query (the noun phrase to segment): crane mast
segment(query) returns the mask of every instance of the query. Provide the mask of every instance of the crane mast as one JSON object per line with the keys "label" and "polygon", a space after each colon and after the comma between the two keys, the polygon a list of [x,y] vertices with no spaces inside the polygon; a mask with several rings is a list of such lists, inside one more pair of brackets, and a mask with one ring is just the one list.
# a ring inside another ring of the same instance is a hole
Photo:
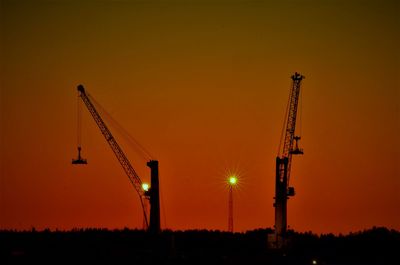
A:
{"label": "crane mast", "polygon": [[[148,191],[144,191],[142,187],[142,182],[131,164],[106,125],[86,93],[83,86],[79,84],[78,89],[82,100],[98,126],[101,132],[111,148],[125,172],[134,188],[139,196],[139,197],[143,211],[145,224],[150,232],[158,232],[160,229],[160,216],[159,197],[158,164],[158,160],[151,160],[146,164],[151,170],[151,186]],[[144,199],[150,199],[150,225],[149,225],[144,205]]]}
{"label": "crane mast", "polygon": [[295,132],[298,106],[299,100],[301,80],[305,77],[296,72],[295,74],[291,76],[292,82],[287,112],[285,119],[284,141],[282,150],[279,150],[278,156],[276,158],[276,176],[274,204],[275,210],[275,232],[273,245],[277,248],[282,248],[285,244],[285,239],[287,227],[287,203],[288,197],[294,196],[295,194],[294,188],[289,186],[290,174],[292,158],[292,155],[296,155],[303,154],[303,150],[298,147],[299,136],[295,136]]}

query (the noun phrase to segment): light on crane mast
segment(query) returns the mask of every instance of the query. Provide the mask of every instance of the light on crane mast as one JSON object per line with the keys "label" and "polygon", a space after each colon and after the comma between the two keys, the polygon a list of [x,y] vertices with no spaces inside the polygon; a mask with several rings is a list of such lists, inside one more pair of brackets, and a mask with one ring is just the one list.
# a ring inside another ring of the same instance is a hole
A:
{"label": "light on crane mast", "polygon": [[150,186],[149,185],[148,183],[144,183],[142,184],[142,188],[145,192],[149,191]]}

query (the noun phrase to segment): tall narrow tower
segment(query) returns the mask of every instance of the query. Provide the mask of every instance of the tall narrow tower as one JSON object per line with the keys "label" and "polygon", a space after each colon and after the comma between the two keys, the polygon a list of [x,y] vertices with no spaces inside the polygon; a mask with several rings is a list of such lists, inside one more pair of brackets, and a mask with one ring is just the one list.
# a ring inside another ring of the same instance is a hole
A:
{"label": "tall narrow tower", "polygon": [[160,216],[159,183],[158,160],[150,160],[147,164],[151,171],[151,175],[150,196],[150,218],[149,231],[152,233],[159,233],[160,231]]}
{"label": "tall narrow tower", "polygon": [[233,233],[234,229],[233,222],[233,188],[237,183],[237,177],[235,176],[230,176],[228,180],[229,189],[228,208],[228,232],[229,232]]}
{"label": "tall narrow tower", "polygon": [[[287,223],[287,201],[290,196],[294,196],[295,194],[294,188],[289,186],[291,163],[293,155],[303,154],[303,150],[298,147],[299,136],[295,136],[295,130],[300,91],[301,80],[305,77],[296,72],[291,78],[292,80],[292,85],[289,97],[289,104],[287,110],[287,115],[285,118],[283,141],[283,148],[280,146],[278,155],[276,159],[276,173],[274,205],[275,209],[275,232],[272,243],[274,247],[279,248],[284,247],[286,239]],[[293,148],[295,141],[296,143],[295,148]]]}

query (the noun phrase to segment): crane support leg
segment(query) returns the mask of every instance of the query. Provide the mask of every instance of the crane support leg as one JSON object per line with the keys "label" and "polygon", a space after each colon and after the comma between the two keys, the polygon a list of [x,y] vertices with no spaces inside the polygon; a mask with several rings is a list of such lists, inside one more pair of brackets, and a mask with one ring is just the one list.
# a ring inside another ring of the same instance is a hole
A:
{"label": "crane support leg", "polygon": [[147,164],[151,171],[151,177],[150,200],[150,219],[149,232],[154,233],[156,233],[155,234],[160,232],[160,214],[159,183],[158,161],[156,160],[150,160]]}

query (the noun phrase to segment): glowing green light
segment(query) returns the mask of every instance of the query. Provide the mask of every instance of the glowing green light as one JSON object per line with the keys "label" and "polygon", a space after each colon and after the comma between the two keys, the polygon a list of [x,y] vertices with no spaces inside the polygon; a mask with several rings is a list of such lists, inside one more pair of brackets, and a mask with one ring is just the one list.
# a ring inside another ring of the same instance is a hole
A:
{"label": "glowing green light", "polygon": [[145,183],[142,184],[142,188],[144,191],[148,191],[150,187],[149,184]]}
{"label": "glowing green light", "polygon": [[233,176],[229,177],[229,184],[232,185],[236,185],[237,183],[237,177],[236,176]]}

